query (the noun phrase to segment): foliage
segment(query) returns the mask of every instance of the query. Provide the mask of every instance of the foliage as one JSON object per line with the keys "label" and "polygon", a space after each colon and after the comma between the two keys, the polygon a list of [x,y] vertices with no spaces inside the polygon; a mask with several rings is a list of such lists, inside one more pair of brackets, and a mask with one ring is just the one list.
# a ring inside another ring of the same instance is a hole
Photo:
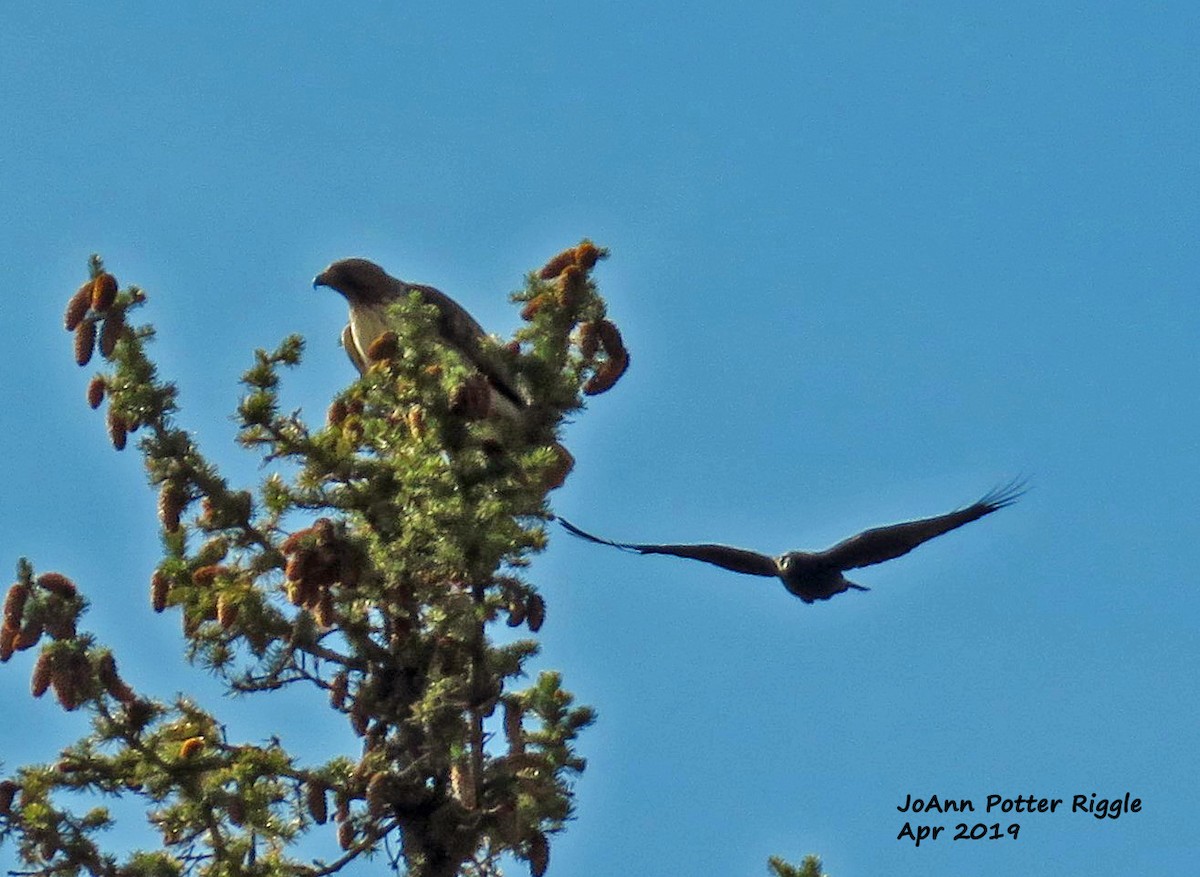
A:
{"label": "foliage", "polygon": [[[316,427],[279,406],[280,375],[300,364],[304,345],[297,336],[255,356],[237,412],[240,445],[262,454],[270,474],[253,490],[231,486],[177,421],[177,394],[146,354],[154,329],[129,320],[148,300],[136,285],[121,290],[97,257],[66,312],[81,367],[98,351],[110,366],[87,386],[92,408],[105,404],[109,440],[120,451],[134,434],[157,497],[163,554],[149,586],[154,610],[179,612],[190,660],[214,673],[231,692],[252,693],[299,685],[346,717],[348,731],[362,739],[361,756],[303,764],[278,741],[230,742],[215,711],[185,696],[166,703],[139,694],[121,678],[113,652],[78,625],[88,603],[72,581],[21,561],[0,632],[0,660],[40,645],[30,687],[35,698],[51,690],[64,709],[87,711],[92,729],[51,764],[24,766],[0,784],[0,840],[12,841],[29,874],[140,877],[332,874],[353,860],[400,845],[391,862],[416,877],[498,873],[497,858],[507,852],[527,861],[535,877],[546,871],[550,838],[572,816],[573,782],[585,767],[575,739],[594,718],[550,671],[518,689],[526,663],[539,650],[535,639],[496,642],[495,625],[540,629],[547,605],[524,571],[546,542],[547,492],[564,479],[570,459],[556,442],[563,418],[619,379],[629,360],[590,275],[603,252],[586,241],[558,256],[514,295],[527,322],[511,342],[490,352],[505,359],[534,401],[515,424],[463,403],[478,375],[437,339],[435,315],[416,295],[391,307],[396,336],[365,375],[333,399],[325,423]],[[120,856],[102,849],[96,835],[113,821],[102,805],[78,814],[61,801],[69,791],[138,797],[161,838],[161,848]],[[293,853],[296,840],[313,831],[329,832],[331,856],[303,862]]]}
{"label": "foliage", "polygon": [[819,857],[810,855],[805,857],[800,866],[791,865],[779,857],[772,856],[768,861],[768,869],[772,877],[829,877],[822,870],[822,863]]}

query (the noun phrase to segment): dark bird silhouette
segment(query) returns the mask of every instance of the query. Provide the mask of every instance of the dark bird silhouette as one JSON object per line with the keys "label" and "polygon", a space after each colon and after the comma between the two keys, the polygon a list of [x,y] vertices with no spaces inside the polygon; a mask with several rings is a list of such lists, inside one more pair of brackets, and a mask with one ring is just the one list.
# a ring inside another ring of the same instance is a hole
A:
{"label": "dark bird silhouette", "polygon": [[372,343],[391,327],[387,311],[389,305],[417,291],[425,303],[437,308],[439,315],[437,329],[441,341],[456,351],[486,377],[492,391],[492,409],[505,416],[516,418],[528,403],[519,390],[514,377],[488,349],[488,337],[478,322],[460,305],[444,293],[430,286],[409,283],[389,275],[378,265],[366,259],[350,258],[335,261],[313,279],[313,286],[329,287],[342,295],[349,304],[349,323],[343,330],[341,339],[348,356],[360,373],[364,373],[370,364],[368,352]]}
{"label": "dark bird silhouette", "polygon": [[568,532],[586,540],[642,554],[659,554],[694,559],[744,574],[779,578],[789,592],[807,603],[826,599],[850,589],[865,591],[869,589],[846,579],[843,571],[880,563],[903,555],[925,542],[1014,503],[1025,491],[1022,481],[1015,480],[1004,486],[994,489],[972,505],[943,515],[866,530],[823,551],[813,552],[793,551],[774,557],[748,550],[717,544],[648,544],[618,543],[588,534],[561,517],[559,521]]}

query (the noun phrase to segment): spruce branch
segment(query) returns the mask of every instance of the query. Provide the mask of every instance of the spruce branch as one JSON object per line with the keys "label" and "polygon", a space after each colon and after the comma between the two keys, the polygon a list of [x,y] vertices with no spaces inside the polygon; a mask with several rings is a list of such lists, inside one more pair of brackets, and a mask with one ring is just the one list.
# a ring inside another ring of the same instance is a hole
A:
{"label": "spruce branch", "polygon": [[[88,381],[87,403],[104,411],[109,440],[120,451],[134,435],[157,500],[163,555],[150,581],[154,611],[179,610],[189,660],[215,674],[231,693],[252,694],[290,686],[306,687],[345,718],[363,746],[359,758],[300,765],[276,739],[261,745],[229,742],[217,715],[187,697],[166,704],[138,694],[117,671],[116,656],[77,624],[88,603],[70,579],[20,563],[0,631],[0,660],[43,643],[30,685],[36,697],[51,689],[64,709],[89,712],[92,732],[62,752],[56,765],[28,765],[0,784],[0,839],[13,837],[30,874],[155,875],[315,875],[335,873],[357,858],[392,849],[412,877],[499,873],[494,863],[506,852],[526,860],[534,877],[546,872],[550,838],[572,816],[574,780],[586,767],[574,744],[595,713],[562,687],[560,674],[545,671],[525,690],[514,687],[538,648],[532,639],[496,644],[491,630],[500,622],[536,633],[546,619],[546,599],[520,573],[546,544],[547,493],[565,479],[573,460],[559,442],[563,419],[583,407],[583,397],[611,388],[629,360],[590,275],[603,251],[586,241],[553,259],[513,296],[527,322],[511,342],[486,349],[514,373],[532,402],[517,422],[490,417],[472,367],[437,340],[436,313],[416,294],[391,306],[391,330],[372,345],[373,367],[334,399],[322,425],[281,404],[282,370],[301,366],[304,342],[294,335],[254,355],[237,409],[238,444],[259,454],[268,474],[257,487],[233,488],[177,421],[178,393],[147,355],[154,328],[130,322],[149,299],[136,285],[122,289],[97,256],[64,316],[80,366],[99,353],[107,368]],[[118,858],[102,851],[94,836],[111,821],[102,807],[78,815],[55,804],[57,793],[72,791],[140,798],[162,846]],[[303,862],[288,853],[299,838],[330,822],[340,851],[331,861]]]}

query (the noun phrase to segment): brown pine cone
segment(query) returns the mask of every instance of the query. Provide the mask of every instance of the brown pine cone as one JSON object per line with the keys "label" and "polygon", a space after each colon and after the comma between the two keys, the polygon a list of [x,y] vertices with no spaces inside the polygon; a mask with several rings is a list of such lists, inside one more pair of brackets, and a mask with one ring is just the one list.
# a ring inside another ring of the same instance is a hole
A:
{"label": "brown pine cone", "polygon": [[339,398],[334,400],[330,405],[327,412],[327,423],[330,427],[339,425],[345,420],[349,412],[345,401]]}
{"label": "brown pine cone", "polygon": [[597,247],[592,241],[584,239],[575,249],[575,262],[585,271],[590,271],[600,259],[607,255],[607,251]]}
{"label": "brown pine cone", "polygon": [[539,631],[543,624],[545,619],[545,603],[543,598],[537,594],[532,594],[528,599],[526,606],[526,618],[530,631],[535,633]]}
{"label": "brown pine cone", "polygon": [[116,278],[107,272],[102,272],[93,279],[90,301],[91,307],[98,312],[102,312],[111,307],[117,297],[118,285]]}
{"label": "brown pine cone", "polygon": [[156,570],[152,577],[151,584],[151,601],[153,610],[157,613],[161,613],[165,609],[169,591],[170,582],[166,575],[160,570]]}
{"label": "brown pine cone", "polygon": [[578,265],[571,265],[564,270],[560,279],[559,299],[564,307],[571,311],[578,305],[586,287],[586,274]]}
{"label": "brown pine cone", "polygon": [[19,628],[6,622],[0,628],[0,664],[10,660],[15,650],[14,645],[16,639],[19,634]]}
{"label": "brown pine cone", "polygon": [[330,690],[330,701],[332,706],[340,711],[343,708],[348,691],[348,675],[346,671],[342,669],[334,678],[331,683]]}
{"label": "brown pine cone", "polygon": [[187,492],[175,481],[165,481],[161,487],[158,500],[158,515],[165,531],[169,533],[177,532],[180,527],[182,513],[186,507],[188,500]]}
{"label": "brown pine cone", "polygon": [[475,784],[468,765],[456,761],[451,766],[451,787],[455,798],[468,810],[474,810],[477,805],[477,800]]}
{"label": "brown pine cone", "polygon": [[44,631],[44,623],[41,621],[31,621],[26,623],[12,640],[12,647],[14,651],[20,651],[28,649],[32,647],[38,643]]}
{"label": "brown pine cone", "polygon": [[630,358],[626,352],[621,355],[607,360],[603,364],[585,384],[582,392],[587,395],[598,395],[611,389],[628,368]]}
{"label": "brown pine cone", "polygon": [[533,298],[525,304],[520,313],[521,318],[526,321],[532,321],[540,310],[544,307],[551,301],[551,297],[547,293],[542,293]]}
{"label": "brown pine cone", "polygon": [[64,599],[73,599],[77,594],[77,589],[74,583],[63,574],[55,572],[47,572],[37,578],[37,585]]}
{"label": "brown pine cone", "polygon": [[610,358],[617,357],[627,352],[619,330],[615,324],[605,318],[596,322],[596,329],[601,345]]}
{"label": "brown pine cone", "polygon": [[97,375],[91,379],[88,385],[86,396],[89,407],[96,409],[102,404],[106,390],[106,386],[103,376]]}
{"label": "brown pine cone", "polygon": [[115,449],[119,451],[126,447],[128,430],[127,422],[123,415],[119,414],[110,406],[107,417],[107,426],[110,439]]}
{"label": "brown pine cone", "polygon": [[584,358],[589,360],[595,357],[599,350],[600,344],[600,337],[597,327],[597,321],[588,321],[580,324],[578,341],[581,353]]}
{"label": "brown pine cone", "polygon": [[102,685],[108,694],[119,702],[127,704],[136,699],[135,693],[120,677],[117,671],[116,663],[111,653],[105,653],[97,664],[97,675]]}
{"label": "brown pine cone", "polygon": [[327,587],[322,587],[313,610],[315,620],[323,628],[332,628],[336,622],[336,615],[331,590]]}
{"label": "brown pine cone", "polygon": [[304,540],[312,534],[313,529],[310,527],[296,531],[288,536],[281,545],[280,550],[285,555],[293,555],[300,549]]}
{"label": "brown pine cone", "polygon": [[31,693],[34,698],[39,698],[48,690],[53,674],[53,662],[50,652],[43,650],[34,666],[31,677]]}
{"label": "brown pine cone", "polygon": [[0,816],[9,816],[12,812],[12,805],[16,794],[20,787],[16,782],[7,779],[0,782]]}
{"label": "brown pine cone", "polygon": [[556,443],[552,446],[555,451],[557,460],[553,468],[548,471],[546,478],[546,490],[553,490],[561,487],[572,470],[575,462],[574,457],[560,444]]}
{"label": "brown pine cone", "polygon": [[50,684],[61,707],[68,712],[74,711],[80,705],[82,696],[79,676],[77,669],[76,655],[72,655],[68,661],[63,662],[57,661],[53,663],[50,673]]}
{"label": "brown pine cone", "polygon": [[217,564],[210,564],[200,567],[194,570],[191,577],[194,584],[203,587],[207,587],[212,585],[218,577],[228,576],[230,572],[229,567]]}
{"label": "brown pine cone", "polygon": [[91,304],[92,297],[93,281],[90,280],[82,284],[69,301],[64,316],[64,325],[66,330],[73,332],[83,321]]}
{"label": "brown pine cone", "polygon": [[93,355],[96,336],[96,323],[90,319],[80,323],[75,330],[74,341],[74,354],[76,363],[81,367],[87,365]]}
{"label": "brown pine cone", "polygon": [[539,272],[539,277],[544,280],[548,280],[553,279],[559,276],[565,268],[576,263],[577,257],[577,248],[570,248],[555,255]]}
{"label": "brown pine cone", "polygon": [[239,603],[228,594],[223,593],[218,597],[217,606],[217,619],[222,628],[227,630],[231,628],[236,621],[239,613],[240,607]]}
{"label": "brown pine cone", "polygon": [[71,615],[60,613],[45,620],[45,632],[55,639],[61,641],[74,639],[77,632],[75,618]]}
{"label": "brown pine cone", "polygon": [[399,352],[399,337],[394,331],[385,331],[370,343],[367,350],[367,357],[371,362],[394,359]]}
{"label": "brown pine cone", "polygon": [[325,785],[317,780],[309,780],[306,786],[306,802],[309,814],[316,824],[325,824],[328,818],[327,801],[327,791]]}
{"label": "brown pine cone", "polygon": [[29,592],[28,586],[22,582],[17,582],[12,585],[7,593],[4,605],[4,623],[13,627],[19,627]]}
{"label": "brown pine cone", "polygon": [[381,816],[386,809],[388,803],[389,791],[392,785],[390,775],[385,771],[378,771],[372,775],[367,785],[365,795],[368,811],[373,816]]}
{"label": "brown pine cone", "polygon": [[539,831],[535,831],[528,844],[528,855],[532,877],[543,877],[548,867],[550,850],[548,841],[545,835]]}
{"label": "brown pine cone", "polygon": [[100,337],[99,346],[101,354],[106,360],[112,360],[116,345],[125,329],[124,319],[120,312],[116,312],[105,318]]}

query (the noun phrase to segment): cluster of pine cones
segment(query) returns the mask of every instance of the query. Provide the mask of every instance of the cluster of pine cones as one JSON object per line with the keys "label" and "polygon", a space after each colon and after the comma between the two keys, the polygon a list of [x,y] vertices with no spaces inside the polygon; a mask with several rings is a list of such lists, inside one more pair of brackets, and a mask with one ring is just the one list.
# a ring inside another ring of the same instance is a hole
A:
{"label": "cluster of pine cones", "polygon": [[[97,346],[98,335],[100,354],[107,360],[112,360],[119,340],[129,331],[124,317],[126,306],[141,299],[141,291],[131,288],[128,298],[118,301],[119,286],[115,276],[101,270],[94,278],[83,283],[68,302],[64,317],[65,329],[74,333],[74,351],[76,363],[82,367],[89,363]],[[123,416],[110,409],[108,416],[108,429],[111,441],[117,450],[125,449],[127,434],[139,425],[127,423]],[[107,389],[103,378],[97,374],[87,387],[87,401],[94,410],[102,404]]]}
{"label": "cluster of pine cones", "polygon": [[59,599],[32,612],[26,612],[28,601],[32,594],[30,586],[22,581],[15,582],[7,593],[4,605],[4,619],[0,631],[0,662],[7,662],[14,652],[25,650],[37,645],[44,633],[49,633],[55,640],[70,640],[76,636],[75,619],[77,607],[69,605],[77,596],[75,585],[65,576],[56,572],[49,572],[38,577],[36,585]]}
{"label": "cluster of pine cones", "polygon": [[[44,634],[59,642],[70,642],[76,638],[76,617],[82,606],[75,584],[61,573],[47,572],[37,578],[33,585],[49,593],[47,597],[36,597],[27,581],[18,581],[11,586],[5,598],[3,624],[0,628],[0,661],[8,661],[14,652],[31,648],[38,644]],[[73,711],[95,691],[96,682],[113,698],[124,704],[132,703],[136,698],[135,692],[119,677],[114,657],[106,651],[93,661],[82,648],[55,648],[45,647],[35,663],[31,678],[31,693],[36,699],[52,688],[60,705],[67,711]]]}
{"label": "cluster of pine cones", "polygon": [[357,553],[329,518],[319,518],[310,527],[294,532],[283,542],[282,551],[287,559],[285,571],[287,592],[291,604],[310,610],[322,627],[331,627],[336,620],[331,587],[336,584],[349,589],[356,588],[363,568]]}
{"label": "cluster of pine cones", "polygon": [[[552,290],[539,294],[526,303],[521,313],[522,319],[531,320],[554,299],[569,313],[573,312],[584,292],[588,273],[608,252],[597,247],[590,241],[585,240],[575,247],[563,251],[550,260],[537,274],[541,280],[557,280],[558,284]],[[608,319],[597,319],[579,323],[577,341],[584,359],[591,365],[602,354],[592,376],[583,387],[585,395],[597,395],[611,389],[628,368],[630,358],[617,327]]]}

